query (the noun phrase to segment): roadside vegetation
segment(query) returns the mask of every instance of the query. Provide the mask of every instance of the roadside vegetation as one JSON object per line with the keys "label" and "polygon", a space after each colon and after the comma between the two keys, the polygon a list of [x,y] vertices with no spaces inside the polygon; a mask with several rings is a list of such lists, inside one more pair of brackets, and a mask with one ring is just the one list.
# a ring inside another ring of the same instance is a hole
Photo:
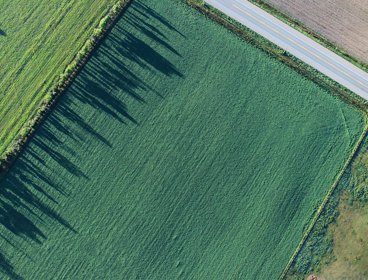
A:
{"label": "roadside vegetation", "polygon": [[[356,10],[351,12],[350,18],[345,19],[345,26],[341,26],[341,15],[339,15],[338,11],[344,11],[344,7],[338,7],[339,4],[335,1],[332,2],[336,9],[332,12],[330,8],[324,11],[320,8],[323,3],[317,2],[303,2],[304,5],[315,12],[318,8],[320,13],[305,13],[314,17],[318,14],[319,18],[314,20],[317,22],[325,22],[322,25],[318,24],[318,28],[313,29],[304,24],[302,19],[288,15],[285,10],[275,8],[276,4],[280,2],[280,0],[248,0],[275,16],[279,19],[308,36],[322,45],[368,73],[368,66],[367,61],[363,58],[365,53],[364,49],[366,48],[366,42],[368,39],[368,34],[362,35],[368,29],[364,28],[358,31],[363,32],[357,35],[361,37],[359,41],[360,49],[355,56],[353,50],[347,51],[347,50],[356,48],[357,37],[353,37],[351,30],[351,19],[356,17],[357,12],[363,16],[359,20],[366,22],[367,20],[364,12],[357,9],[361,4],[355,6],[352,3],[342,0],[340,4],[345,3],[351,7],[355,7]],[[350,33],[352,38],[344,41],[344,43],[340,42],[343,38],[335,38],[336,43],[332,41],[331,33],[330,35],[330,39],[324,36],[326,25],[328,30],[332,31],[336,35],[336,29],[344,29],[346,34]],[[290,2],[286,5],[291,11],[294,7],[294,4],[298,4],[292,0],[286,0]],[[332,24],[328,22],[330,17],[337,17],[337,23]],[[302,11],[302,8],[299,7],[295,10]],[[345,49],[340,46],[344,44],[345,45]],[[333,13],[337,11],[337,15]]]}
{"label": "roadside vegetation", "polygon": [[51,275],[55,278],[160,279],[256,279],[272,279],[278,277],[301,240],[323,199],[337,180],[363,132],[366,120],[360,111],[299,74],[289,67],[220,26],[180,1],[164,0],[158,1],[134,0],[92,56],[28,143],[12,167],[0,180],[0,242],[3,274],[13,278],[45,279]]}
{"label": "roadside vegetation", "polygon": [[[368,158],[368,144],[366,138],[349,167],[346,171],[321,215],[317,221],[301,250],[293,262],[285,278],[290,279],[305,279],[311,275],[318,276],[319,280],[342,279],[364,279],[368,278],[366,247],[368,233],[365,221],[368,220],[367,210],[368,194],[367,186]],[[283,5],[288,1],[268,0],[249,0],[252,2],[318,42],[367,72],[368,65],[363,61],[353,56],[354,50],[347,52],[325,37],[303,24],[300,19],[293,18],[285,14],[285,10],[276,9],[273,5]],[[333,5],[353,5],[352,3],[342,2]],[[351,39],[345,44],[350,45],[357,40]],[[356,105],[365,103],[358,100]],[[294,6],[286,6],[292,10]],[[349,28],[347,23],[343,28]],[[358,9],[360,4],[353,8]],[[362,41],[366,40],[363,35]],[[306,7],[312,10],[313,7]],[[299,5],[294,1],[293,4]]]}
{"label": "roadside vegetation", "polygon": [[6,150],[13,150],[17,140],[25,135],[31,120],[37,114],[37,110],[46,99],[50,97],[50,91],[58,80],[60,75],[71,61],[91,34],[102,17],[115,1],[111,0],[94,1],[90,0],[74,1],[49,1],[41,0],[24,2],[19,0],[10,1],[0,0],[1,11],[0,16],[2,20],[0,28],[0,86],[1,90],[0,97],[0,159],[4,158]]}
{"label": "roadside vegetation", "polygon": [[200,0],[182,0],[184,1],[208,17],[232,31],[247,42],[265,52],[269,55],[287,65],[304,77],[311,80],[330,93],[330,94],[335,95],[346,102],[355,106],[364,111],[367,110],[367,101],[360,97],[330,78],[326,76],[307,64],[253,31],[244,26],[211,6]]}
{"label": "roadside vegetation", "polygon": [[[325,197],[325,203],[319,207],[320,212],[310,224],[309,233],[304,236],[291,261],[282,274],[282,278],[293,279],[304,279],[313,274],[317,275],[323,280],[332,277],[339,279],[345,276],[349,279],[365,279],[367,272],[366,266],[362,265],[366,260],[362,251],[362,247],[356,245],[367,241],[363,233],[364,225],[359,228],[357,221],[351,221],[356,216],[358,221],[362,219],[367,218],[363,209],[366,204],[367,196],[366,185],[357,182],[364,182],[368,171],[367,160],[361,160],[363,147],[354,154],[354,175],[350,175],[351,167],[346,171],[336,188],[331,188],[329,197]],[[185,0],[205,14],[227,27],[246,40],[296,70],[304,76],[309,78],[332,93],[336,93],[346,101],[362,109],[365,115],[366,107],[366,101],[354,97],[352,93],[340,87],[326,77],[322,76],[307,65],[286,53],[273,44],[214,9],[200,1],[194,0]],[[287,16],[261,0],[251,0],[251,1],[280,19],[313,38],[367,72],[367,66],[358,61],[323,37],[309,29],[296,20]],[[339,238],[344,232],[353,236],[351,249],[349,243],[343,244]],[[351,223],[343,222],[335,224],[340,211],[342,218],[351,215],[350,219]],[[342,194],[347,195],[352,206],[347,208],[343,201],[339,202]],[[350,185],[346,191],[347,186],[346,177],[351,177]],[[358,156],[359,168],[355,167]],[[338,267],[335,274],[328,275]],[[341,244],[334,247],[334,237],[336,243]],[[364,140],[363,146],[368,146]],[[360,232],[359,237],[356,232]]]}

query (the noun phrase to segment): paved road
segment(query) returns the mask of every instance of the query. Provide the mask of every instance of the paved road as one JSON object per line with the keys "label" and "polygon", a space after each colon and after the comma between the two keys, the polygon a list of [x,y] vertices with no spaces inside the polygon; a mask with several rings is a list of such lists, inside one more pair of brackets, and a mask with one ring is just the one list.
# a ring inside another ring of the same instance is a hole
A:
{"label": "paved road", "polygon": [[287,25],[270,14],[259,8],[253,4],[245,0],[204,0],[209,4],[251,29],[263,36],[295,56],[346,87],[366,100],[368,100],[368,74],[344,59],[332,52],[296,30]]}

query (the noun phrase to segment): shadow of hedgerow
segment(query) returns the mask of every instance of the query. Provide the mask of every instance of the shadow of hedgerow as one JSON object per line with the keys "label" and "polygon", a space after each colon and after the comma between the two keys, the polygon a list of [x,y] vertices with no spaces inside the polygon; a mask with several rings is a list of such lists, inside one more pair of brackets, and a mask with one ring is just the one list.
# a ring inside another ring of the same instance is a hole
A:
{"label": "shadow of hedgerow", "polygon": [[[59,181],[51,179],[51,175],[61,170],[71,178],[80,177],[88,181],[88,175],[80,168],[76,152],[72,146],[66,143],[83,142],[87,134],[103,145],[113,149],[113,143],[101,133],[71,105],[77,101],[89,107],[91,111],[101,112],[115,119],[123,124],[129,122],[135,125],[140,125],[127,106],[124,99],[132,98],[141,103],[146,103],[145,97],[137,92],[153,93],[162,97],[125,65],[133,62],[143,68],[150,68],[169,76],[174,75],[181,77],[181,72],[166,58],[150,45],[135,36],[137,30],[159,45],[180,57],[179,53],[169,43],[164,31],[157,28],[155,24],[147,23],[144,19],[153,18],[158,22],[157,26],[164,26],[174,32],[180,33],[173,25],[160,15],[143,4],[137,1],[129,9],[117,23],[113,32],[105,39],[109,44],[102,43],[68,90],[64,94],[42,124],[38,127],[37,132],[29,142],[11,168],[0,180],[0,232],[3,240],[21,252],[21,243],[27,243],[42,244],[47,237],[47,232],[42,225],[51,221],[60,225],[73,233],[77,234],[78,230],[57,212],[59,197],[70,195],[72,191],[62,177]],[[16,268],[4,253],[0,253],[0,270],[12,279],[23,279],[16,272]],[[67,125],[70,123],[79,127],[79,132]],[[5,32],[0,30],[0,35],[6,36]],[[56,163],[51,169],[49,162]],[[69,142],[60,138],[69,138]]]}

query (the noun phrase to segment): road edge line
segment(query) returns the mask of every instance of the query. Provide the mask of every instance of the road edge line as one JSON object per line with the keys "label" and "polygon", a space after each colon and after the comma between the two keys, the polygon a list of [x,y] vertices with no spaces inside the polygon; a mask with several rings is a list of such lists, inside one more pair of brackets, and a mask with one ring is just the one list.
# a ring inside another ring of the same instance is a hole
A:
{"label": "road edge line", "polygon": [[246,0],[248,1],[275,17],[294,29],[300,32],[317,43],[328,49],[344,59],[345,59],[363,71],[368,73],[368,63],[363,62],[347,51],[343,48],[337,45],[327,38],[321,34],[308,27],[298,19],[290,16],[281,10],[267,3],[263,0]]}
{"label": "road edge line", "polygon": [[[368,133],[368,124],[367,103],[352,92],[323,74],[322,77],[317,77],[316,72],[321,73],[302,61],[289,55],[286,60],[282,56],[286,52],[267,39],[226,15],[215,8],[207,4],[202,0],[181,0],[210,19],[223,26],[233,32],[242,39],[265,52],[295,70],[300,74],[309,79],[328,91],[329,94],[337,97],[344,102],[356,108],[361,113],[364,120],[364,127],[361,134],[358,139],[351,152],[341,169],[336,176],[332,185],[328,191],[314,215],[297,247],[280,275],[279,280],[284,279],[291,266],[308,238],[325,207],[336,189],[343,175],[355,157]],[[241,26],[239,28],[235,23]],[[268,46],[265,45],[267,40]],[[321,79],[323,84],[321,86]],[[283,52],[281,55],[280,50]],[[311,71],[311,69],[316,71]]]}

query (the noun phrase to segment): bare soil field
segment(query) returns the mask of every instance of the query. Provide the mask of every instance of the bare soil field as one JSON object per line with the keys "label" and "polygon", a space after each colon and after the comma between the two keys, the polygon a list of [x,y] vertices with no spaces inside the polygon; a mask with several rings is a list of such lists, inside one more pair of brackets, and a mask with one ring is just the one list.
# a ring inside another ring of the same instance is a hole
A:
{"label": "bare soil field", "polygon": [[309,28],[319,33],[356,58],[365,63],[368,63],[368,0],[326,0],[322,1],[318,0],[263,0],[277,9],[300,21]]}

